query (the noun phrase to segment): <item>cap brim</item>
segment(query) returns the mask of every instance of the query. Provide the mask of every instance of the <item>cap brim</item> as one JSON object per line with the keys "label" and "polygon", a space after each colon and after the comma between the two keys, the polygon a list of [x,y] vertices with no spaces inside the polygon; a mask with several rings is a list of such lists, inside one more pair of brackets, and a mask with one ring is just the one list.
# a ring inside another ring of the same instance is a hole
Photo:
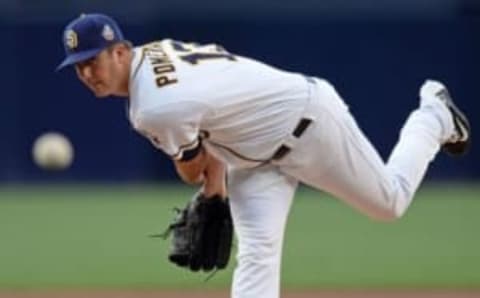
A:
{"label": "cap brim", "polygon": [[95,56],[103,50],[103,48],[101,49],[93,49],[85,51],[72,54],[71,54],[63,60],[61,64],[56,68],[56,71],[58,71],[64,68],[64,67],[72,65],[83,61],[91,58]]}

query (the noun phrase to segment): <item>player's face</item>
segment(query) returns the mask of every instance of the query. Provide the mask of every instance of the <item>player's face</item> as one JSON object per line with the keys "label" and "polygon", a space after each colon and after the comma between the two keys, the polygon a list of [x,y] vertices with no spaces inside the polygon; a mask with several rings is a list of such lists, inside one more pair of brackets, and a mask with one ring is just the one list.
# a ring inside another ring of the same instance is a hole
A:
{"label": "player's face", "polygon": [[78,76],[81,81],[94,93],[97,98],[106,97],[110,95],[120,95],[119,89],[123,87],[124,83],[123,74],[126,71],[125,64],[120,61],[114,49],[105,49],[96,56],[85,61],[76,64],[75,68]]}

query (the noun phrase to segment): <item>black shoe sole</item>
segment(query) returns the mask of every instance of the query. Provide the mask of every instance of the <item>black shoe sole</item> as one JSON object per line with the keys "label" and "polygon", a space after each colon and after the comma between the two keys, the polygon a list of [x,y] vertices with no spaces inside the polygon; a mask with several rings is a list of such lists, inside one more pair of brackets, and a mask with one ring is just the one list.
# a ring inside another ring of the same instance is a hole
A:
{"label": "black shoe sole", "polygon": [[454,123],[455,129],[460,135],[465,129],[467,136],[466,140],[453,143],[445,143],[442,147],[443,151],[452,156],[456,157],[465,155],[469,150],[471,146],[471,127],[467,117],[455,104],[452,99],[447,89],[441,89],[436,95],[440,97],[446,104],[450,112],[451,112]]}

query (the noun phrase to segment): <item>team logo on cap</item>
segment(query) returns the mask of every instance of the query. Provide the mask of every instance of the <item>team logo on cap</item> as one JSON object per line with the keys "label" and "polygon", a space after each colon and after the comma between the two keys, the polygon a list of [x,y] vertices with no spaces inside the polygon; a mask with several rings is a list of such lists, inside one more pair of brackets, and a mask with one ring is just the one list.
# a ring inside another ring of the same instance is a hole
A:
{"label": "team logo on cap", "polygon": [[71,30],[69,30],[65,32],[65,42],[67,46],[71,49],[75,49],[78,45],[78,37],[75,31]]}
{"label": "team logo on cap", "polygon": [[113,40],[115,36],[114,32],[111,27],[107,24],[103,26],[102,35],[107,41],[111,41]]}

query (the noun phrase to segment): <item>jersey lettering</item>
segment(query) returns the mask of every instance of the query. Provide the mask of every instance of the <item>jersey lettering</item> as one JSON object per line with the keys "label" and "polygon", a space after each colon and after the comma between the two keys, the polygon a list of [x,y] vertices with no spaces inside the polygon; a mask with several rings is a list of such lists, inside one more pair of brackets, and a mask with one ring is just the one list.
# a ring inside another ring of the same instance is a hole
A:
{"label": "jersey lettering", "polygon": [[182,52],[179,56],[180,59],[193,65],[197,65],[200,61],[204,60],[213,59],[221,59],[219,58],[227,59],[231,61],[237,61],[234,55],[228,52],[222,47],[218,45],[210,45],[202,46],[197,44],[189,43],[183,43],[176,41],[172,41],[172,47],[178,52]]}
{"label": "jersey lettering", "polygon": [[155,79],[156,85],[160,88],[168,85],[177,83],[178,81],[175,67],[171,60],[166,53],[159,42],[155,42],[147,45],[143,47],[144,54],[149,60],[153,68],[153,71],[155,75]]}

